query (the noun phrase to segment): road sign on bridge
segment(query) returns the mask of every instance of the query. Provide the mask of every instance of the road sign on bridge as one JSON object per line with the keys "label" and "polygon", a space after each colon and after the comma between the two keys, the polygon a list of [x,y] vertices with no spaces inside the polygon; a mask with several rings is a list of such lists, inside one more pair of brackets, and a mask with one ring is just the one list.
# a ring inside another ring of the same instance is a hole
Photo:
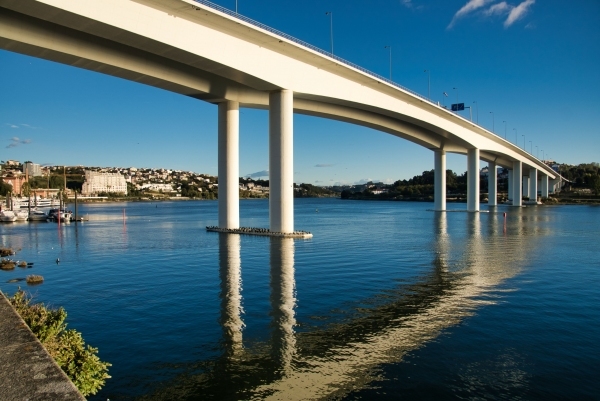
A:
{"label": "road sign on bridge", "polygon": [[455,104],[452,104],[451,106],[451,110],[454,111],[459,111],[464,110],[464,103],[459,103]]}

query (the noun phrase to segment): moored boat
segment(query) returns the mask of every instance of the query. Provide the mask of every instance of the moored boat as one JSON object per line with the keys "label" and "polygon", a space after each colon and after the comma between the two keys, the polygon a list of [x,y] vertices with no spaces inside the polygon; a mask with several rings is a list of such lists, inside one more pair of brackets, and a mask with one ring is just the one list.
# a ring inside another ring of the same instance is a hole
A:
{"label": "moored boat", "polygon": [[48,218],[48,214],[42,210],[34,209],[30,211],[29,216],[29,221],[46,221]]}
{"label": "moored boat", "polygon": [[54,208],[49,210],[48,215],[48,219],[53,221],[70,222],[72,219],[72,212],[68,210],[63,208],[63,209]]}
{"label": "moored boat", "polygon": [[29,213],[25,210],[19,210],[15,212],[14,213],[16,217],[16,221],[27,221],[29,217]]}
{"label": "moored boat", "polygon": [[0,212],[0,221],[3,222],[13,222],[17,220],[17,216],[16,215],[13,211],[8,210],[4,210]]}

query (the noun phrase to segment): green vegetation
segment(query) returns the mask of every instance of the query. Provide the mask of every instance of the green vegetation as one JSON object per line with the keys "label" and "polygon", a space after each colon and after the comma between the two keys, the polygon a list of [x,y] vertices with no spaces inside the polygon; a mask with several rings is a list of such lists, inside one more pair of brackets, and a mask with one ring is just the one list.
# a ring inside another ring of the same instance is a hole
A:
{"label": "green vegetation", "polygon": [[9,184],[4,182],[0,181],[0,196],[5,196],[11,192],[12,192],[12,185]]}
{"label": "green vegetation", "polygon": [[315,197],[337,197],[339,194],[326,188],[303,183],[299,185],[294,184],[294,197],[298,198]]}
{"label": "green vegetation", "polygon": [[109,377],[108,368],[111,364],[101,361],[97,356],[98,349],[86,345],[80,333],[74,330],[67,330],[65,321],[67,314],[63,308],[51,309],[40,303],[32,304],[32,298],[20,289],[9,300],[28,326],[75,385],[84,396],[97,393]]}

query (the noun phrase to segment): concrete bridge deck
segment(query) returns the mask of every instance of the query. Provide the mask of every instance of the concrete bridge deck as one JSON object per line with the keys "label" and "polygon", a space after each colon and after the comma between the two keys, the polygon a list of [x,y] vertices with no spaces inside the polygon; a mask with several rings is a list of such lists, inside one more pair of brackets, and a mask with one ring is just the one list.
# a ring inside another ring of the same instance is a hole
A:
{"label": "concrete bridge deck", "polygon": [[27,400],[32,401],[62,400],[71,401],[80,401],[85,399],[75,386],[48,353],[23,320],[17,313],[1,291],[0,293],[0,400],[7,401]]}

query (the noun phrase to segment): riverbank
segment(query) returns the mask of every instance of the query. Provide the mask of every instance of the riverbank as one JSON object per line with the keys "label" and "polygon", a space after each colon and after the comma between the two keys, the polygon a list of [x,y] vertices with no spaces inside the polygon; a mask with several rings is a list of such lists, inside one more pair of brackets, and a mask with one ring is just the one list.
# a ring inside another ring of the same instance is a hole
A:
{"label": "riverbank", "polygon": [[51,400],[81,401],[85,399],[49,354],[15,310],[2,292],[0,291],[0,339],[0,383],[0,399],[5,401],[16,400],[44,401]]}

